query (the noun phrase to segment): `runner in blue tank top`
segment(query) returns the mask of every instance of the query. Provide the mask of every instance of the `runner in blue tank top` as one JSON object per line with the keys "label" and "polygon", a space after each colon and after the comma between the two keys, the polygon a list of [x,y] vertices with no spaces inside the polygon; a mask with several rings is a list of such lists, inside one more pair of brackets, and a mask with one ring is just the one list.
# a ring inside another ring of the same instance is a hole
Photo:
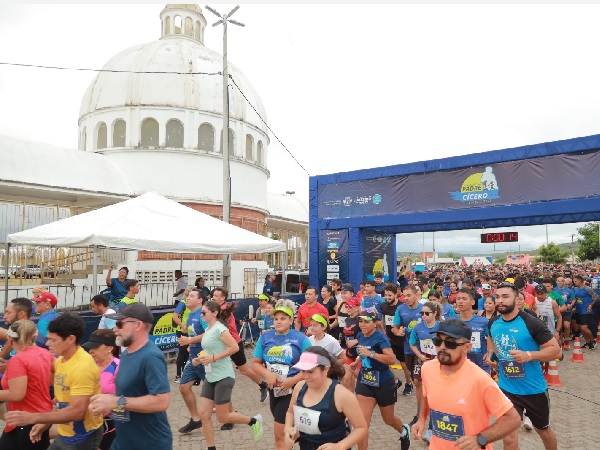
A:
{"label": "runner in blue tank top", "polygon": [[[287,448],[293,447],[295,441],[299,442],[301,450],[315,450],[326,444],[338,444],[341,449],[351,448],[367,435],[367,425],[355,395],[340,384],[339,379],[344,376],[344,369],[324,348],[317,346],[310,346],[301,356],[299,362],[293,367],[301,371],[303,379],[297,385],[286,414],[285,425],[285,435]],[[354,426],[353,430],[349,434],[346,425],[346,418]]]}

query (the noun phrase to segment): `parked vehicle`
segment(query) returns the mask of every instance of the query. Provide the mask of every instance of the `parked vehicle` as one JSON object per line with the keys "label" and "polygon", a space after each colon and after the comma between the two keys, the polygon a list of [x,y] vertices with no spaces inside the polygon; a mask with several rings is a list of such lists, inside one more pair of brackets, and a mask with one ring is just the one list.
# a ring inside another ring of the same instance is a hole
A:
{"label": "parked vehicle", "polygon": [[18,269],[15,273],[15,278],[27,278],[40,277],[41,273],[41,267],[38,265],[28,264]]}

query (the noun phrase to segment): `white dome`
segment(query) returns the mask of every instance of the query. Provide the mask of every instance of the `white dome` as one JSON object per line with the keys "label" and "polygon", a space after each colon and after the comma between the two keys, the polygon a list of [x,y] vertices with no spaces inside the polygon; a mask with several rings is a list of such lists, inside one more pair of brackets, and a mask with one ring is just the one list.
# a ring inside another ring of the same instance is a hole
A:
{"label": "white dome", "polygon": [[[189,75],[189,73],[217,73],[222,71],[222,55],[204,46],[202,42],[202,35],[197,38],[185,34],[185,30],[180,34],[165,34],[165,19],[167,15],[187,14],[192,16],[192,23],[202,27],[206,22],[197,5],[168,5],[161,14],[163,21],[163,36],[157,41],[134,46],[119,53],[113,57],[103,66],[104,70],[147,73],[126,73],[100,72],[89,86],[81,102],[80,119],[91,113],[108,108],[131,107],[145,107],[150,106],[191,109],[221,116],[223,110],[222,75]],[[232,120],[240,120],[253,125],[267,135],[268,129],[230,80],[230,115]],[[233,79],[262,118],[266,121],[266,112],[259,96],[241,71],[229,62],[229,72]],[[176,72],[174,73],[149,73],[147,72]]]}

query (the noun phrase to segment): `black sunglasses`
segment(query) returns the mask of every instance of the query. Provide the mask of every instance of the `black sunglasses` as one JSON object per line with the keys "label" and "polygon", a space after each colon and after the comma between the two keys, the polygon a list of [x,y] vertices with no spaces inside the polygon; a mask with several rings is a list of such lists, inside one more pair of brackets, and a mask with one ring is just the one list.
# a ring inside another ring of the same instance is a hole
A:
{"label": "black sunglasses", "polygon": [[430,315],[434,313],[432,312],[421,311],[420,314],[423,315],[429,316]]}
{"label": "black sunglasses", "polygon": [[124,324],[129,323],[137,322],[139,320],[117,320],[115,325],[116,325],[117,328],[122,329],[124,325]]}
{"label": "black sunglasses", "polygon": [[433,342],[434,346],[439,347],[444,343],[446,348],[451,350],[455,349],[459,346],[461,346],[467,344],[468,342],[459,342],[448,340],[444,340],[437,336],[432,339],[432,344]]}
{"label": "black sunglasses", "polygon": [[513,289],[513,290],[518,292],[518,290],[514,284],[506,281],[498,284],[497,287],[498,289],[503,288],[508,288]]}

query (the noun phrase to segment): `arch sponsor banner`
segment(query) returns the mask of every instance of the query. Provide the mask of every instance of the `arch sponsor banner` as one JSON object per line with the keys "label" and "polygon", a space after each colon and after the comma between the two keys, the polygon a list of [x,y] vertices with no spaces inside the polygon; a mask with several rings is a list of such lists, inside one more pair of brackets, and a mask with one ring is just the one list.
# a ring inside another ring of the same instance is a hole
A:
{"label": "arch sponsor banner", "polygon": [[326,285],[331,279],[338,278],[345,282],[349,279],[348,253],[349,249],[348,230],[319,230],[319,286]]}
{"label": "arch sponsor banner", "polygon": [[458,169],[339,183],[322,184],[318,186],[318,219],[381,215],[476,208],[488,206],[522,204],[546,201],[600,196],[600,151],[594,150],[585,152],[554,155]]}
{"label": "arch sponsor banner", "polygon": [[393,234],[381,233],[371,230],[365,230],[363,237],[363,251],[364,255],[363,262],[363,275],[364,279],[374,280],[376,272],[382,273],[384,281],[394,280],[393,274],[390,278],[390,270],[392,270],[392,264],[394,256],[394,251],[393,240],[395,237]]}
{"label": "arch sponsor banner", "polygon": [[157,317],[159,318],[154,325],[151,332],[150,339],[158,346],[161,351],[166,352],[176,349],[178,345],[176,333],[172,322],[173,316],[173,312],[169,312]]}

